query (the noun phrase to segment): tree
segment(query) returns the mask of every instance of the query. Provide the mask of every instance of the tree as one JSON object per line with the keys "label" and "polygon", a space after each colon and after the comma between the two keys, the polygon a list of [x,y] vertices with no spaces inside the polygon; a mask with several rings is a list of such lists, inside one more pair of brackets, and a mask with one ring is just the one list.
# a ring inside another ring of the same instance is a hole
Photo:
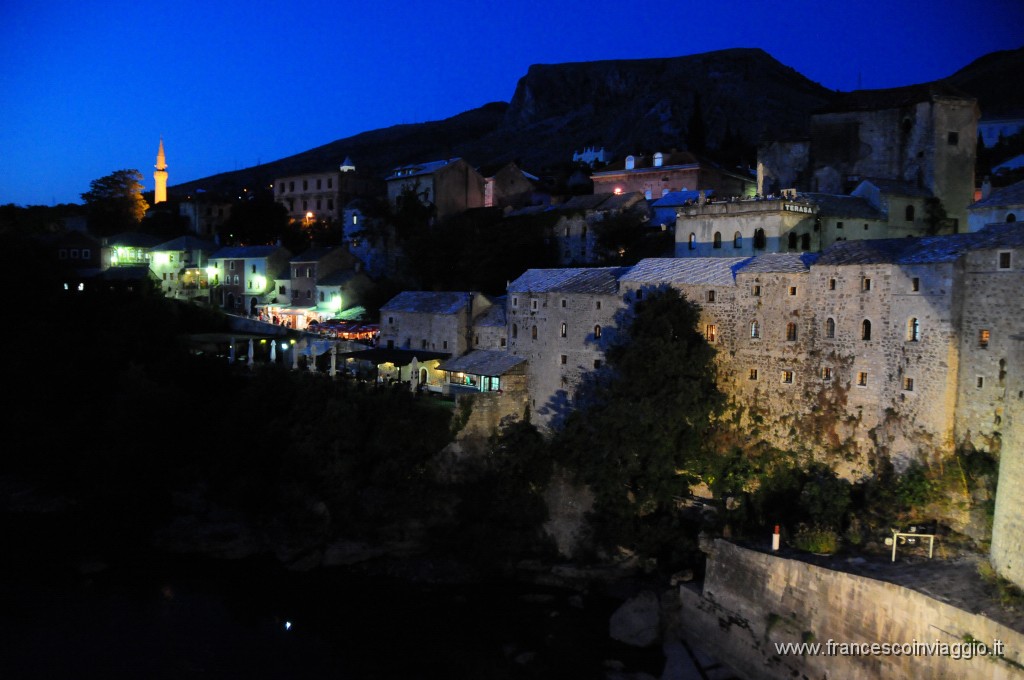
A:
{"label": "tree", "polygon": [[654,293],[638,305],[624,343],[611,347],[607,355],[611,376],[588,394],[589,404],[569,416],[565,428],[554,443],[557,457],[595,493],[595,520],[598,537],[613,545],[628,545],[646,554],[674,559],[679,557],[681,532],[674,499],[685,495],[706,464],[705,439],[714,415],[719,412],[724,399],[716,385],[714,352],[697,329],[700,308],[671,289]]}
{"label": "tree", "polygon": [[102,236],[107,236],[136,228],[143,218],[149,206],[143,197],[142,173],[134,169],[116,170],[108,175],[90,182],[90,190],[80,195],[87,206],[89,227],[93,233]]}

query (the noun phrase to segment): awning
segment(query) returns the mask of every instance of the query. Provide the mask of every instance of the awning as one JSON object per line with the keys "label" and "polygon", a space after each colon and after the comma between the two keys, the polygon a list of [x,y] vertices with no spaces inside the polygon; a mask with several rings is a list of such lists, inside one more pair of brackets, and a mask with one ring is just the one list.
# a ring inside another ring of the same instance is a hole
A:
{"label": "awning", "polygon": [[405,366],[411,363],[414,358],[420,362],[448,359],[452,354],[422,350],[411,350],[380,348],[351,352],[338,353],[339,358],[349,358],[370,361],[376,365],[390,363],[396,366]]}
{"label": "awning", "polygon": [[503,375],[510,370],[526,362],[525,358],[518,356],[512,355],[507,352],[495,350],[476,350],[463,356],[452,359],[441,364],[439,370],[477,375],[494,377]]}

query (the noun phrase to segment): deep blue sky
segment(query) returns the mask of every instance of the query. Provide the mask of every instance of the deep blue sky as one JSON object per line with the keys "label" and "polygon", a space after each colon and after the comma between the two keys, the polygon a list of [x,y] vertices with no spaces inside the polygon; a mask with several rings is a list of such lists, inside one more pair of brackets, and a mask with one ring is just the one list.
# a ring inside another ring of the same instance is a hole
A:
{"label": "deep blue sky", "polygon": [[2,0],[0,4],[0,203],[43,204],[78,201],[91,180],[122,168],[140,168],[149,190],[159,138],[164,138],[172,184],[273,160],[370,129],[444,118],[491,101],[508,101],[530,64],[677,56],[735,47],[759,47],[811,79],[833,89],[877,88],[922,82],[947,76],[985,53],[1024,46],[1024,3],[1020,0],[891,0],[868,3],[821,0],[638,3],[602,0],[534,2],[309,0],[303,3],[220,0],[148,2]]}

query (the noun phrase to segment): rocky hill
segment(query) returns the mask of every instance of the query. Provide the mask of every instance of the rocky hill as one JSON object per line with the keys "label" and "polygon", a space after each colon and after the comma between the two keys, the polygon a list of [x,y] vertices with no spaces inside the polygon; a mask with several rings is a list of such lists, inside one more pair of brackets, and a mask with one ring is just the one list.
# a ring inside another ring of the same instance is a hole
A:
{"label": "rocky hill", "polygon": [[[172,187],[172,193],[182,195],[200,188],[213,192],[233,193],[242,186],[266,186],[276,177],[330,169],[349,155],[361,170],[381,176],[400,164],[460,156],[481,167],[515,160],[535,174],[568,162],[573,151],[588,146],[601,146],[616,155],[690,147],[691,128],[699,119],[706,131],[706,146],[711,157],[725,143],[738,141],[750,146],[762,140],[801,137],[807,133],[810,113],[830,103],[837,93],[813,82],[759,49],[733,49],[675,58],[589,62],[531,66],[519,82],[510,103],[491,103],[444,120],[397,126],[366,132],[256,167],[203,178]],[[1008,112],[1024,109],[1024,92],[1005,85],[1024,80],[1024,53],[1024,48],[988,54],[943,80],[978,98],[983,112]]]}

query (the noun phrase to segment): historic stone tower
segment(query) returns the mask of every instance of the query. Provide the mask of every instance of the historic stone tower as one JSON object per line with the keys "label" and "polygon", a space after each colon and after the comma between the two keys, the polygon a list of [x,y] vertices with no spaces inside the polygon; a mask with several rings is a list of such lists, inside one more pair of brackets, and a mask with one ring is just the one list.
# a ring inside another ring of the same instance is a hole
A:
{"label": "historic stone tower", "polygon": [[156,170],[154,173],[155,186],[154,197],[154,205],[167,201],[167,181],[168,177],[167,168],[163,143],[161,138],[157,155]]}

